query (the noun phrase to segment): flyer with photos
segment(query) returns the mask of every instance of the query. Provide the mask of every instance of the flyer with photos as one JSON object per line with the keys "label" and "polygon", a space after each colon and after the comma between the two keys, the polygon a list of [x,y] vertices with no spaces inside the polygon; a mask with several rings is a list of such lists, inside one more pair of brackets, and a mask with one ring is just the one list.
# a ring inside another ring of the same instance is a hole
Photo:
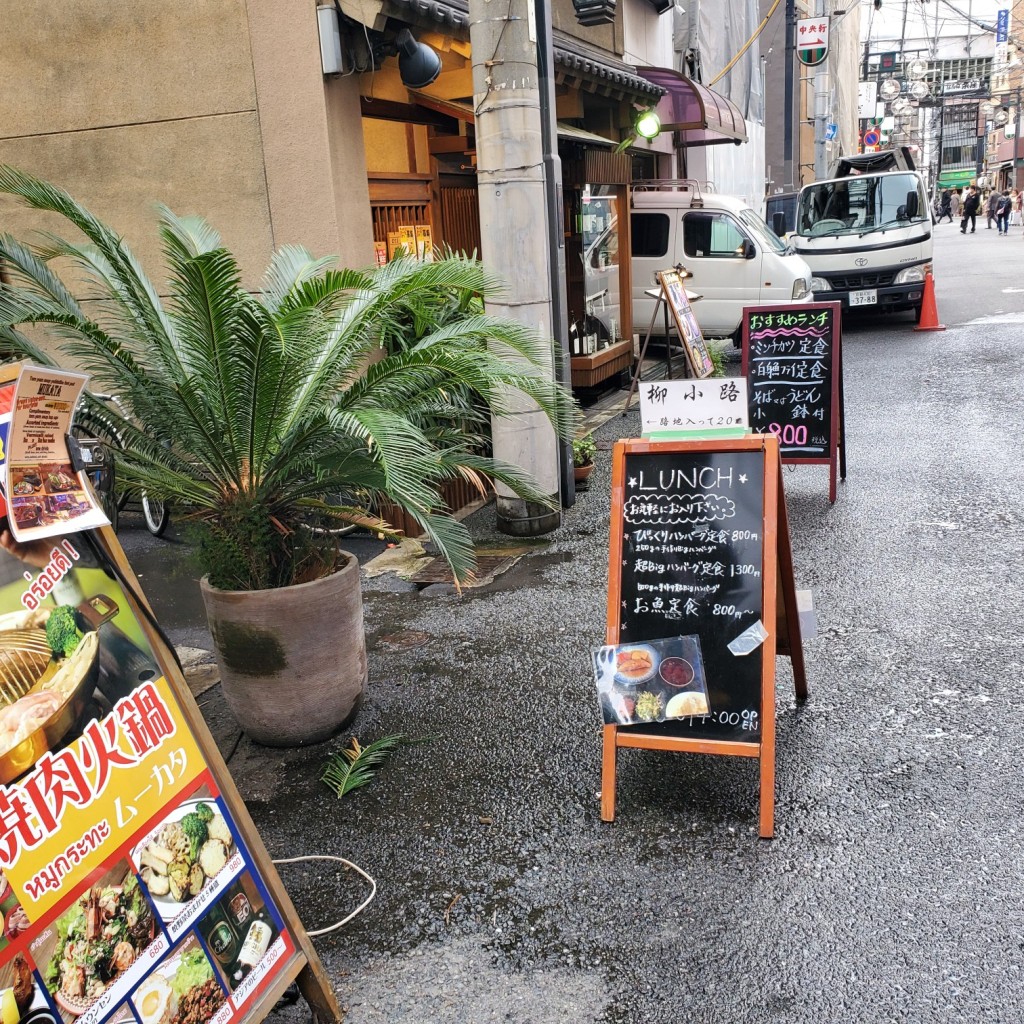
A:
{"label": "flyer with photos", "polygon": [[699,636],[679,636],[638,643],[605,646],[592,651],[593,668],[604,723],[608,725],[631,725],[707,715],[710,710]]}
{"label": "flyer with photos", "polygon": [[83,472],[74,470],[69,454],[66,437],[70,429],[76,406],[87,379],[85,375],[24,364],[15,387],[11,419],[8,429],[3,481],[8,504],[8,522],[15,539],[26,542],[106,525],[109,521],[96,502]]}

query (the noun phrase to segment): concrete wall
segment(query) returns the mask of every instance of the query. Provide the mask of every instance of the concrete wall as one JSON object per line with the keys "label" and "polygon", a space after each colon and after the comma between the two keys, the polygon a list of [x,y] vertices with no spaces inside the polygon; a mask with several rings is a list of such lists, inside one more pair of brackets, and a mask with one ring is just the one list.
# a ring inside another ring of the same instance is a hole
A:
{"label": "concrete wall", "polygon": [[[59,4],[7,4],[4,13],[4,60],[0,64],[0,160],[56,182],[123,233],[154,279],[161,279],[153,203],[162,202],[181,214],[201,214],[221,232],[224,243],[238,255],[247,284],[258,284],[273,246],[298,241],[320,254],[336,252],[357,266],[372,262],[372,235],[366,196],[357,95],[343,81],[325,83],[320,70],[314,0],[285,4],[264,0],[178,0],[172,5],[146,0],[128,4],[107,0]],[[35,228],[56,226],[7,198],[0,196],[0,218],[6,230],[23,237]]]}

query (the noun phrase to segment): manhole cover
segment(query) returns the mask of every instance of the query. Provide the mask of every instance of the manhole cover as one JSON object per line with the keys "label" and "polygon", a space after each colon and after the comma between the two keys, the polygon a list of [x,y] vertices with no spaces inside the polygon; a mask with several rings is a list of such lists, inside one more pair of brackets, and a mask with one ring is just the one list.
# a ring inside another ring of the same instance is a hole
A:
{"label": "manhole cover", "polygon": [[425,645],[432,639],[431,634],[422,631],[412,630],[405,630],[381,637],[380,642],[400,648],[413,648]]}
{"label": "manhole cover", "polygon": [[[444,583],[454,584],[454,576],[450,567],[443,558],[435,557],[416,572],[410,579],[414,584],[425,585]],[[491,581],[497,575],[517,560],[518,556],[500,556],[478,555],[476,559],[476,580],[469,586],[479,586]]]}

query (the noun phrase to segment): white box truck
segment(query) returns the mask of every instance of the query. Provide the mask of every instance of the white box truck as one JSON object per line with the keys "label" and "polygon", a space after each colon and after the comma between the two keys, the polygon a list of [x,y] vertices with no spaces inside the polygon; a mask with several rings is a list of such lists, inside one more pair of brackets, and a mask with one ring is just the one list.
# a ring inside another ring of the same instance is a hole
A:
{"label": "white box truck", "polygon": [[915,168],[911,155],[905,147],[895,150],[852,155],[840,159],[834,167],[831,178],[804,186],[800,191],[795,231],[788,239],[811,268],[814,301],[841,301],[843,310],[860,309],[887,312],[911,309],[919,319],[926,273],[931,269],[933,248],[931,212],[924,178]]}

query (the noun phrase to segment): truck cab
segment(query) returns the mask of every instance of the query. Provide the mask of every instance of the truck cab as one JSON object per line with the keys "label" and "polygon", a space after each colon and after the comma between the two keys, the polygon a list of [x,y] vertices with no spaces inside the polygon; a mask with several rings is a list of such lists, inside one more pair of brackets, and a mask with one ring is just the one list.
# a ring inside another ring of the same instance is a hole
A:
{"label": "truck cab", "polygon": [[910,310],[920,315],[925,278],[932,264],[932,221],[924,179],[915,169],[911,155],[905,147],[899,150],[853,155],[840,159],[833,169],[833,178],[809,184],[800,191],[795,231],[789,240],[813,271],[812,286],[815,301],[841,301],[843,309],[873,309],[884,312]]}

